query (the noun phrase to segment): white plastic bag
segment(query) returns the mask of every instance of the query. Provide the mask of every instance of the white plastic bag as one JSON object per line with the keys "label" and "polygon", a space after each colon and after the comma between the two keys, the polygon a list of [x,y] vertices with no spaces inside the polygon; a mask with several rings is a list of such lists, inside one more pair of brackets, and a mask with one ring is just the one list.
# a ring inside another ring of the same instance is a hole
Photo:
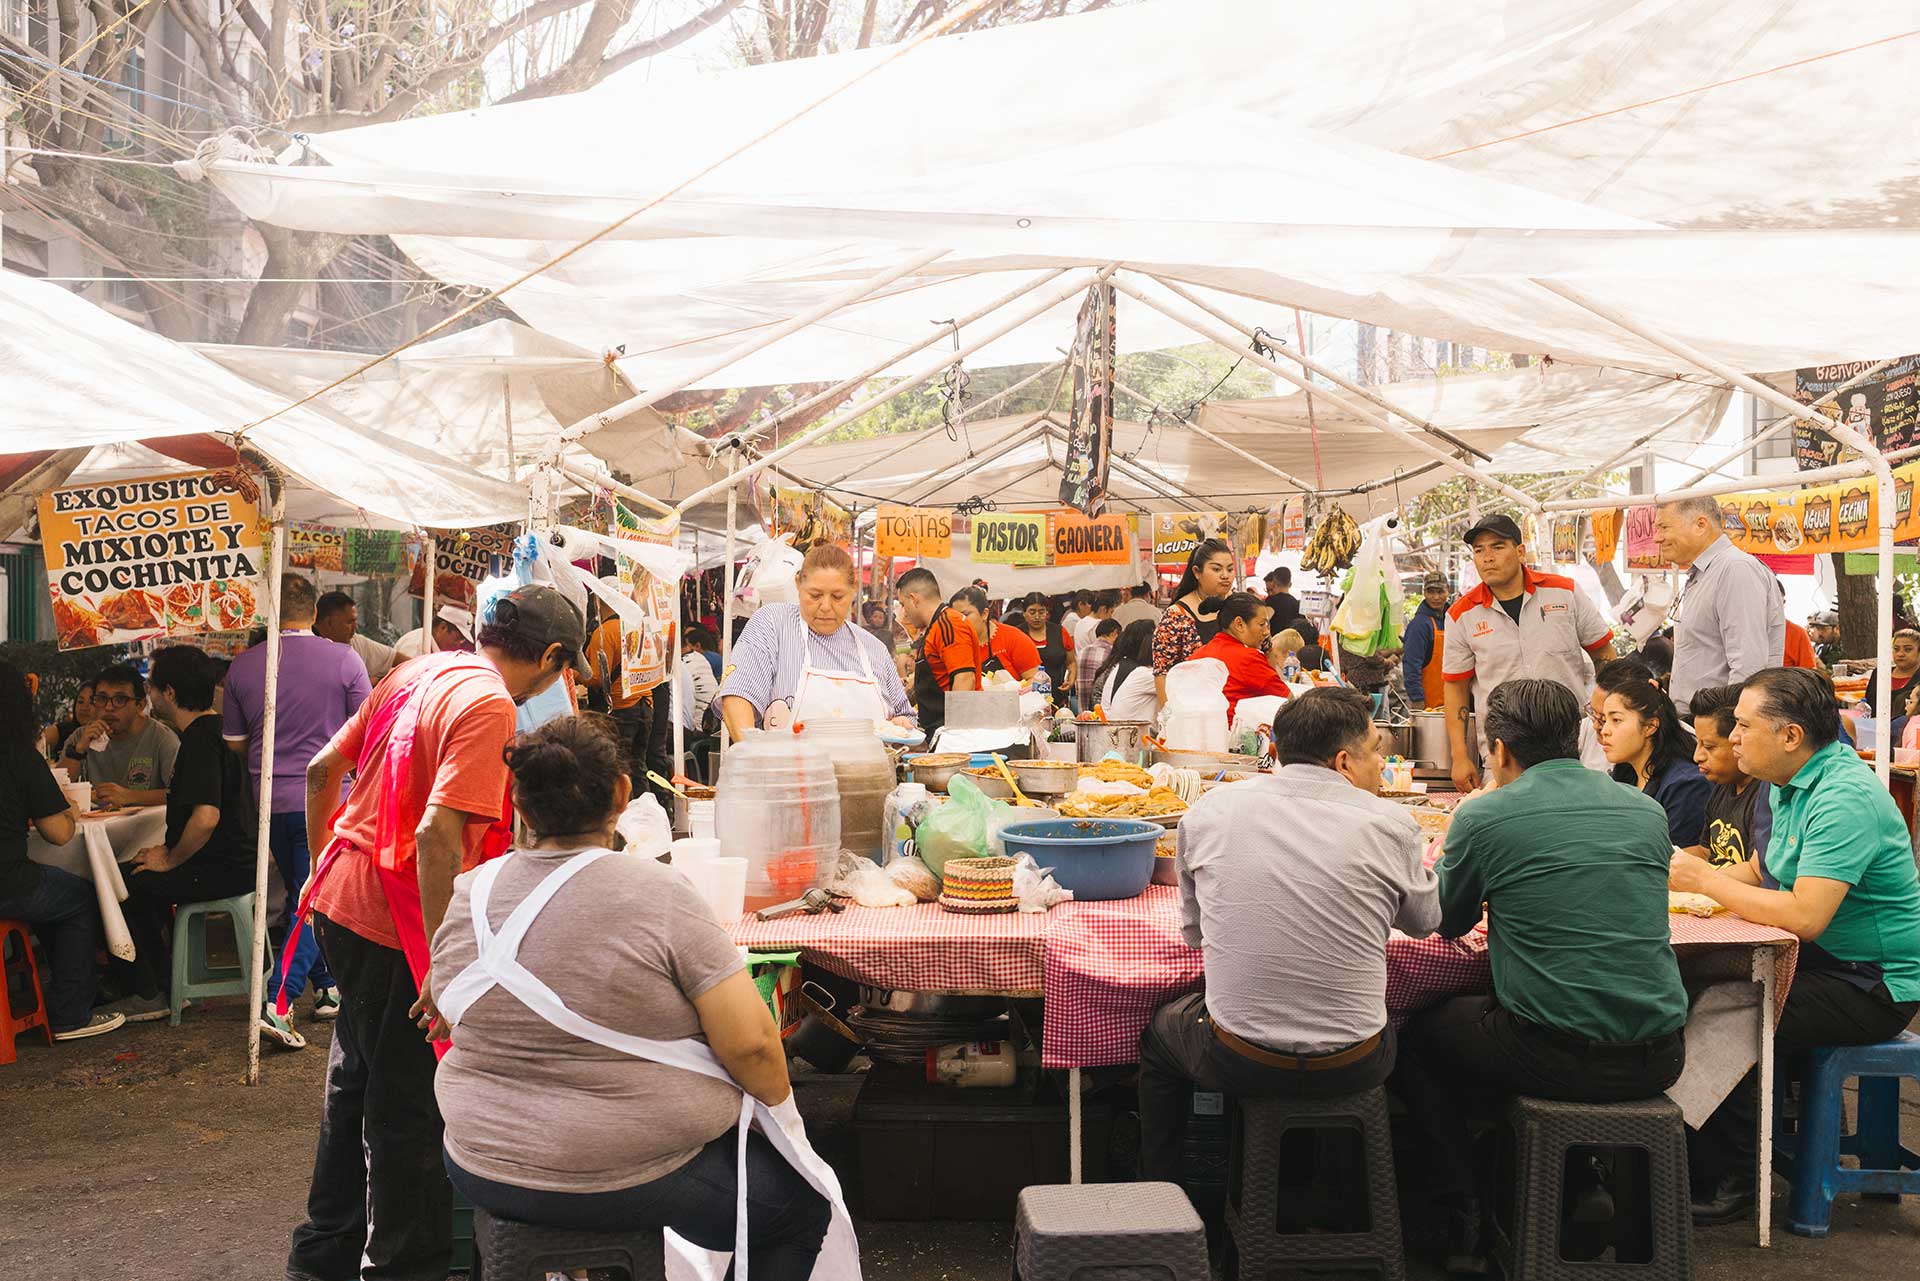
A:
{"label": "white plastic bag", "polygon": [[671,820],[652,793],[647,792],[632,800],[616,821],[616,830],[625,842],[625,852],[640,858],[657,858],[667,853],[672,845]]}
{"label": "white plastic bag", "polygon": [[1258,696],[1241,699],[1234,709],[1229,738],[1237,738],[1242,732],[1271,726],[1280,709],[1288,700],[1278,696]]}
{"label": "white plastic bag", "polygon": [[1218,659],[1206,658],[1181,663],[1173,667],[1166,675],[1167,702],[1163,716],[1163,737],[1169,750],[1225,752],[1228,740],[1228,704],[1224,694],[1228,673],[1226,665]]}
{"label": "white plastic bag", "polygon": [[1349,586],[1330,625],[1351,651],[1366,656],[1397,643],[1404,620],[1398,589],[1398,577],[1388,526],[1393,517],[1383,517],[1362,527],[1363,544],[1355,561]]}
{"label": "white plastic bag", "polygon": [[761,542],[747,553],[744,572],[735,596],[741,613],[749,616],[759,608],[770,603],[797,603],[797,575],[804,560],[803,554],[793,547],[791,533]]}
{"label": "white plastic bag", "polygon": [[1013,890],[1021,912],[1044,912],[1057,903],[1070,901],[1074,895],[1059,885],[1050,872],[1039,868],[1030,854],[1022,853],[1015,857]]}
{"label": "white plastic bag", "polygon": [[918,900],[913,891],[900,885],[872,860],[850,851],[842,851],[826,883],[829,892],[837,896],[852,898],[859,906],[876,908],[914,905]]}

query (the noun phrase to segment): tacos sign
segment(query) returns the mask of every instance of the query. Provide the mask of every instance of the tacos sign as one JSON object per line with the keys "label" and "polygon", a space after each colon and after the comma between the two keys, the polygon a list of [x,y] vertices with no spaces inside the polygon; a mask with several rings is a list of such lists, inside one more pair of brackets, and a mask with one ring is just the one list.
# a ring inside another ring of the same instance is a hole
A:
{"label": "tacos sign", "polygon": [[201,472],[53,490],[39,500],[40,522],[57,643],[64,650],[165,636],[216,631],[245,631],[264,623],[263,540],[257,490],[250,479],[233,471]]}

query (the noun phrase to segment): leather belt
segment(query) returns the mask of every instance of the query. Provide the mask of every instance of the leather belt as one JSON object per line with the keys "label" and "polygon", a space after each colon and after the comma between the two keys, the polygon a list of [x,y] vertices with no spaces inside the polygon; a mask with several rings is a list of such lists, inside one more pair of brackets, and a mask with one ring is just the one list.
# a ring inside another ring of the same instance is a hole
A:
{"label": "leather belt", "polygon": [[1238,1055],[1267,1066],[1294,1071],[1323,1071],[1347,1066],[1363,1059],[1375,1051],[1382,1039],[1382,1034],[1378,1032],[1348,1048],[1321,1055],[1297,1055],[1277,1053],[1257,1046],[1223,1028],[1218,1022],[1210,1020],[1216,1039]]}

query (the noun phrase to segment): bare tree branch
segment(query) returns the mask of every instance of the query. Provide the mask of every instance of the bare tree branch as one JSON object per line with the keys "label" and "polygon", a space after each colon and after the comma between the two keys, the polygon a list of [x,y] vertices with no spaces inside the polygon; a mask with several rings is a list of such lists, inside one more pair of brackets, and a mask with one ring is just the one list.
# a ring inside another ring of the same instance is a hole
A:
{"label": "bare tree branch", "polygon": [[507,103],[522,101],[584,88],[616,70],[674,48],[714,25],[743,4],[746,0],[716,0],[709,7],[679,26],[648,40],[601,59],[586,69],[587,79],[575,85],[565,74],[573,64],[572,60],[558,72],[538,80],[500,100]]}

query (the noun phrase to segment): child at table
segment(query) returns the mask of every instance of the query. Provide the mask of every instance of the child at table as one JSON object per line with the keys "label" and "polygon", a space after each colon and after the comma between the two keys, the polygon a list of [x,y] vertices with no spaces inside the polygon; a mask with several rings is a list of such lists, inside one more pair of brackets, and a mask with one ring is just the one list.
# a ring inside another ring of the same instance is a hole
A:
{"label": "child at table", "polygon": [[0,660],[0,919],[22,921],[34,927],[47,951],[50,969],[42,984],[51,1029],[56,1041],[79,1039],[113,1031],[124,1023],[122,1015],[92,1011],[96,979],[94,955],[98,908],[94,887],[86,880],[60,869],[32,861],[28,856],[29,828],[51,845],[65,845],[76,835],[76,817],[37,746],[38,728],[27,681],[15,666]]}

